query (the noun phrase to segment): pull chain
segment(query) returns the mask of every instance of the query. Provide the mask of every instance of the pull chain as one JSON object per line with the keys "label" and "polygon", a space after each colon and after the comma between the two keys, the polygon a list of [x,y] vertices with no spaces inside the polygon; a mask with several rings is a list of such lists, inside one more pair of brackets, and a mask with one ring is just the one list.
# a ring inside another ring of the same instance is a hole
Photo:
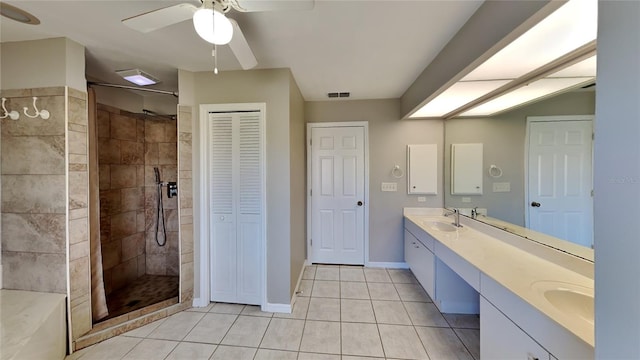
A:
{"label": "pull chain", "polygon": [[[213,46],[212,54],[214,58],[214,74],[218,75],[217,60],[217,44],[214,43]],[[212,0],[212,34],[216,35],[215,34],[215,4]]]}
{"label": "pull chain", "polygon": [[218,75],[217,60],[217,46],[215,43],[213,46],[212,55],[214,58],[214,74]]}

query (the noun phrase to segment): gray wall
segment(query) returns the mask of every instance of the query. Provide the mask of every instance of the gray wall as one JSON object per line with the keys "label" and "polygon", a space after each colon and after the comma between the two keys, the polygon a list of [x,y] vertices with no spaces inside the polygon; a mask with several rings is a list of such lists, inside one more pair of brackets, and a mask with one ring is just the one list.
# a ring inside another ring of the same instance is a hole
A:
{"label": "gray wall", "polygon": [[[292,178],[304,177],[304,173],[292,174],[291,154],[294,150],[304,152],[304,148],[298,149],[292,148],[291,129],[300,128],[290,124],[290,83],[291,73],[287,68],[267,70],[237,71],[222,72],[216,76],[211,72],[192,73],[184,70],[179,71],[180,97],[181,105],[194,105],[194,135],[199,133],[199,104],[251,103],[266,103],[266,124],[267,222],[267,295],[269,303],[282,304],[290,304],[291,278],[299,275],[291,273],[291,257],[292,238],[291,214],[295,212],[304,212],[304,208],[292,208]],[[194,148],[194,189],[199,189],[200,183],[199,154],[200,148],[199,135],[193,138]],[[199,270],[199,244],[202,234],[196,234],[195,242],[196,274]],[[196,196],[194,202],[196,214],[200,212],[200,199]],[[200,289],[196,285],[195,296],[199,297]],[[196,215],[196,230],[200,225]],[[298,165],[292,167],[300,172]]]}
{"label": "gray wall", "polygon": [[[83,46],[67,38],[50,39],[14,42],[3,43],[0,53],[0,61],[2,65],[0,69],[0,77],[1,81],[0,88],[5,89],[39,88],[59,86],[63,84],[76,89],[86,89],[86,80],[84,74],[85,67]],[[46,58],[46,66],[41,65]]]}
{"label": "gray wall", "polygon": [[290,296],[293,296],[299,278],[303,271],[304,263],[306,259],[306,159],[304,105],[304,100],[300,91],[293,77],[290,76],[290,105],[290,150],[291,195],[290,202],[291,213],[290,224],[291,241],[290,274]]}
{"label": "gray wall", "polygon": [[[321,122],[369,121],[369,164],[370,188],[369,210],[370,214],[369,223],[370,248],[369,259],[373,262],[404,262],[403,245],[403,207],[443,207],[442,187],[442,162],[438,167],[439,188],[438,195],[425,195],[428,201],[421,203],[417,202],[418,195],[407,195],[406,181],[406,146],[410,144],[438,144],[439,159],[442,159],[443,149],[443,122],[439,120],[400,120],[400,99],[389,99],[385,100],[330,101],[310,102],[305,103],[305,118],[308,123]],[[397,182],[398,192],[380,192],[381,182]],[[395,164],[399,164],[405,173],[405,177],[398,179],[392,177],[391,172]]]}
{"label": "gray wall", "polygon": [[595,231],[595,321],[596,359],[640,359],[640,347],[637,342],[640,337],[640,295],[640,264],[638,258],[640,248],[640,160],[640,1],[599,1],[598,40],[598,89],[596,102],[595,141],[595,195],[594,199]]}
{"label": "gray wall", "polygon": [[[447,207],[471,208],[475,206],[488,209],[488,215],[524,227],[524,208],[525,190],[524,183],[526,120],[528,116],[573,115],[595,114],[595,91],[578,91],[564,94],[489,118],[450,119],[445,122],[445,171],[444,175],[445,203]],[[483,143],[483,195],[475,196],[459,196],[450,194],[450,149],[452,143]],[[493,193],[493,182],[510,182],[512,191],[504,193]],[[492,163],[503,169],[503,177],[495,179],[489,176],[488,169]],[[462,203],[462,197],[471,197],[471,203]]]}

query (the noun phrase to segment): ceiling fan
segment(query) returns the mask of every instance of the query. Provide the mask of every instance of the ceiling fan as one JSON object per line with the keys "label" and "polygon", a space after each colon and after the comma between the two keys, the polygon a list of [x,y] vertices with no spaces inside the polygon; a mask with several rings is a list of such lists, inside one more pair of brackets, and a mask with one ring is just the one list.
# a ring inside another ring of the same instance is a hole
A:
{"label": "ceiling fan", "polygon": [[202,3],[200,7],[188,3],[184,3],[158,9],[122,20],[123,24],[135,30],[146,33],[193,18],[196,33],[206,41],[216,45],[223,45],[228,44],[243,69],[250,69],[257,65],[257,61],[237,22],[225,16],[231,9],[241,12],[276,11],[285,10],[311,10],[314,5],[314,0],[200,0]]}

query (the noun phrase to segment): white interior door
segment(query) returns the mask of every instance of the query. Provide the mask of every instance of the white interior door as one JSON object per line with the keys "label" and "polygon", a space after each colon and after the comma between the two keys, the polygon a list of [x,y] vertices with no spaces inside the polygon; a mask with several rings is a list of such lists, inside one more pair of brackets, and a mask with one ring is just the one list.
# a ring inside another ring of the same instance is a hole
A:
{"label": "white interior door", "polygon": [[311,132],[311,235],[310,258],[313,263],[347,264],[364,264],[365,258],[364,252],[365,200],[365,131],[363,126],[343,127],[312,127]]}
{"label": "white interior door", "polygon": [[529,121],[528,178],[528,217],[527,227],[540,232],[586,246],[591,247],[593,239],[592,163],[592,120],[548,121]]}

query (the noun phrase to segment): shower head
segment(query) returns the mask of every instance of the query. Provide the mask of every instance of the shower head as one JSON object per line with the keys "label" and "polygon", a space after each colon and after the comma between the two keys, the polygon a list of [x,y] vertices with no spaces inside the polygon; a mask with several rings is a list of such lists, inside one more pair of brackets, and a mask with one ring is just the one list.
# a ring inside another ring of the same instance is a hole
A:
{"label": "shower head", "polygon": [[154,167],[155,179],[156,183],[159,184],[161,183],[160,176],[160,172],[158,167]]}

